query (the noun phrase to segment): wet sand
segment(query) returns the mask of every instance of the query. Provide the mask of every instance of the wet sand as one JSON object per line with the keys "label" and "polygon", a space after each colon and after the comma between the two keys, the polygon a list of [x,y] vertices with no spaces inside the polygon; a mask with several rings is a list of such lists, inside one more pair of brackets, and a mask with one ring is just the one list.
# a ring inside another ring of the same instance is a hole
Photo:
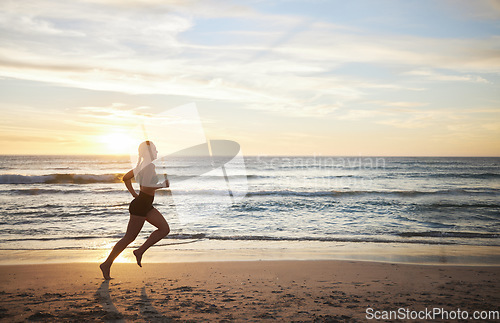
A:
{"label": "wet sand", "polygon": [[147,263],[141,268],[134,264],[117,263],[113,266],[110,281],[104,281],[97,263],[43,264],[35,265],[0,265],[0,318],[6,321],[40,320],[45,321],[97,320],[152,321],[260,321],[264,320],[295,321],[365,321],[368,307],[382,315],[386,311],[397,311],[401,308],[411,311],[439,308],[449,311],[468,311],[470,316],[475,311],[498,311],[500,302],[500,266],[458,266],[398,264],[371,262],[331,260],[325,261],[254,261],[170,263],[166,264]]}

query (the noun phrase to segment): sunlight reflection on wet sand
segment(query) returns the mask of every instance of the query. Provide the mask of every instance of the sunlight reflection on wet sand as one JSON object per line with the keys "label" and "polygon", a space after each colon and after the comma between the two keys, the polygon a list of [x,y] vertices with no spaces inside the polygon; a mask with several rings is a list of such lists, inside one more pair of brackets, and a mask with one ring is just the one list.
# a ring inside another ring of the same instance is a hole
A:
{"label": "sunlight reflection on wet sand", "polygon": [[[377,243],[344,243],[334,242],[294,243],[279,241],[263,241],[249,245],[243,241],[220,241],[216,243],[208,241],[202,241],[191,244],[156,246],[147,251],[143,259],[143,263],[199,262],[214,261],[269,260],[357,260],[399,263],[470,265],[500,265],[500,247],[488,246],[438,245],[420,245]],[[81,262],[101,262],[106,259],[114,243],[109,243],[108,248],[92,250],[3,250],[3,257],[0,264],[60,263]],[[135,259],[132,253],[134,248],[128,248],[116,259],[116,263],[134,263]]]}

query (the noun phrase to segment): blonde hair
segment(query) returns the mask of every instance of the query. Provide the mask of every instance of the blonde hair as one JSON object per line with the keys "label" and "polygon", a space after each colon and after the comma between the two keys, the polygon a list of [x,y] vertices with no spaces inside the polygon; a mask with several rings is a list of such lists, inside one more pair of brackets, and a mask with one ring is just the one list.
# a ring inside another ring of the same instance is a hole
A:
{"label": "blonde hair", "polygon": [[136,179],[136,181],[140,182],[140,172],[147,166],[152,163],[153,159],[153,149],[157,150],[156,149],[155,145],[150,141],[144,141],[139,145],[138,150],[138,158],[137,165],[134,169],[134,175]]}

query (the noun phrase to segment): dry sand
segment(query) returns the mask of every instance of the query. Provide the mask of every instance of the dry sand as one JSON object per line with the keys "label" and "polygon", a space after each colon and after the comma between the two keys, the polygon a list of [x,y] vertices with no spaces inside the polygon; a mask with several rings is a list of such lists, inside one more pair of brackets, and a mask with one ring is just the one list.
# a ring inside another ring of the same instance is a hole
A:
{"label": "dry sand", "polygon": [[499,310],[500,290],[499,277],[500,267],[411,265],[369,262],[343,261],[243,261],[233,262],[146,264],[141,268],[134,264],[115,264],[112,269],[112,281],[103,281],[97,263],[47,264],[33,265],[10,265],[0,266],[0,317],[4,321],[23,321],[27,320],[58,321],[88,320],[93,321],[121,320],[126,321],[246,321],[278,320],[283,321],[365,321],[367,307],[380,311],[395,311],[399,308],[406,308],[412,311],[440,308],[450,311],[460,310],[470,312],[484,310]]}

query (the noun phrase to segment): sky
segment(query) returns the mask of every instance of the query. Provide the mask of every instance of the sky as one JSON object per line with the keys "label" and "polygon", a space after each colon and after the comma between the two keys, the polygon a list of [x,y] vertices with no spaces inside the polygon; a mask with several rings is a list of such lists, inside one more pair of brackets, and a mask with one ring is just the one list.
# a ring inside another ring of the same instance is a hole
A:
{"label": "sky", "polygon": [[57,1],[3,0],[0,5],[0,154],[127,154],[134,139],[132,129],[146,119],[187,104],[196,104],[206,138],[232,140],[240,143],[243,155],[432,156],[500,156],[500,0],[427,0],[275,1],[105,0]]}

